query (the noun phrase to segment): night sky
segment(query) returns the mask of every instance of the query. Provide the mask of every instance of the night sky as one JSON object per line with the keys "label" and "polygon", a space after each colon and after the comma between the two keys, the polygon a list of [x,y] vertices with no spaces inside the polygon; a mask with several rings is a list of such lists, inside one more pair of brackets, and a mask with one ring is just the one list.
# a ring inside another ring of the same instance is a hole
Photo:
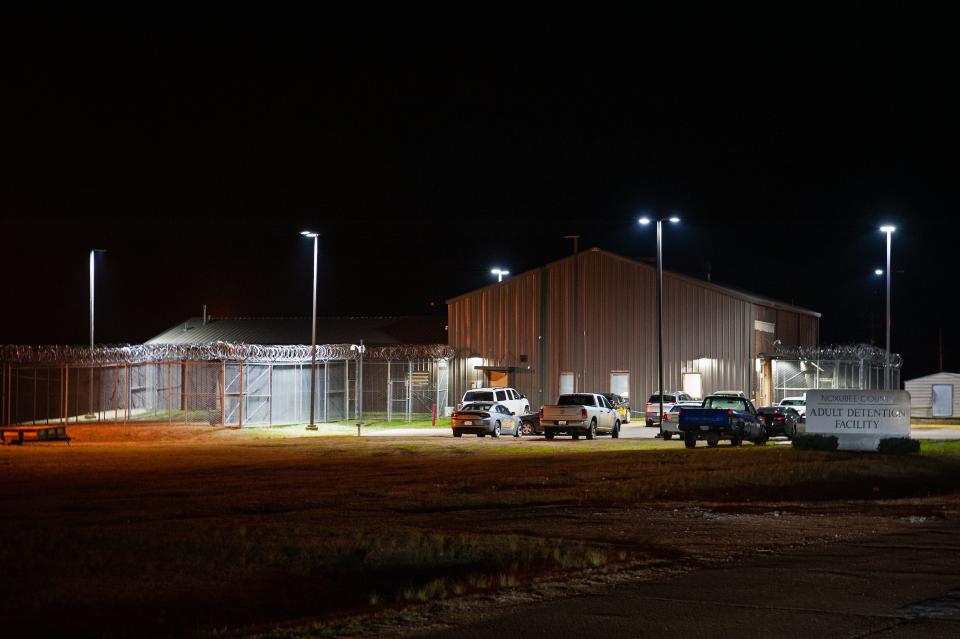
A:
{"label": "night sky", "polygon": [[944,367],[960,370],[957,331],[957,150],[956,45],[943,16],[702,16],[694,26],[632,14],[546,14],[516,8],[500,12],[472,2],[456,8],[383,9],[366,3],[331,4],[311,12],[271,2],[254,9],[161,3],[156,8],[41,10],[33,4],[0,9],[3,138],[0,183],[2,255],[0,343],[84,343],[87,338],[87,253],[92,248],[108,249],[98,260],[97,342],[140,342],[207,306],[212,315],[310,315],[311,243],[297,234],[304,227],[321,231],[319,314],[332,315],[445,313],[444,299],[491,282],[493,265],[521,272],[570,253],[568,234],[581,234],[581,248],[597,246],[638,259],[654,255],[654,232],[635,223],[640,213],[680,213],[683,223],[666,231],[665,267],[819,310],[823,343],[883,340],[881,277],[885,246],[879,224],[894,223],[894,350],[905,354],[905,379],[938,370],[938,328],[943,327]]}

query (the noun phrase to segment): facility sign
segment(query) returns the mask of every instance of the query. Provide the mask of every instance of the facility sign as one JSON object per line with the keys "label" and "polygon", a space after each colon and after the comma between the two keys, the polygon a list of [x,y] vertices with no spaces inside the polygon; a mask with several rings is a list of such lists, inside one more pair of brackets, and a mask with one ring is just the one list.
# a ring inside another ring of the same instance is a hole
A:
{"label": "facility sign", "polygon": [[811,434],[834,435],[839,438],[839,448],[855,450],[875,450],[880,439],[910,436],[910,394],[905,390],[874,390],[838,389],[833,390],[809,390],[806,394],[806,432]]}

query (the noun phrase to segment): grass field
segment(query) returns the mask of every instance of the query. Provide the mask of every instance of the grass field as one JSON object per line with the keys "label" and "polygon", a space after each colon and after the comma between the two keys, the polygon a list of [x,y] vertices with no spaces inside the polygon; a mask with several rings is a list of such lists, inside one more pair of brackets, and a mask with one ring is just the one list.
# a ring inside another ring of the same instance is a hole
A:
{"label": "grass field", "polygon": [[911,519],[956,516],[960,491],[960,442],[923,442],[921,455],[897,457],[849,453],[806,453],[779,446],[685,450],[656,440],[563,441],[369,437],[259,437],[256,432],[139,426],[77,428],[75,446],[42,445],[0,448],[0,567],[0,612],[11,635],[138,636],[261,634],[280,636],[335,636],[354,623],[356,632],[380,633],[371,618],[433,602],[534,590],[545,580],[602,580],[605,575],[691,567],[726,561],[744,550],[737,539],[761,539],[755,551],[882,533],[908,525]]}

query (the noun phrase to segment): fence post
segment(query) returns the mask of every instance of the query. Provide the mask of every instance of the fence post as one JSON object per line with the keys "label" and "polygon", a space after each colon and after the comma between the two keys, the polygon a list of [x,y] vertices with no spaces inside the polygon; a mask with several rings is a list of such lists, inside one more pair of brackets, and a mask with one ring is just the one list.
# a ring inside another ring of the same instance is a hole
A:
{"label": "fence post", "polygon": [[64,398],[63,396],[64,404],[63,408],[64,420],[64,424],[69,424],[69,372],[70,368],[68,363],[65,367]]}
{"label": "fence post", "polygon": [[243,361],[241,360],[238,365],[238,388],[239,392],[238,403],[238,427],[243,428],[243,405],[245,397],[243,382]]}
{"label": "fence post", "polygon": [[413,364],[412,360],[408,360],[407,365],[407,391],[406,414],[406,421],[412,421],[412,411],[413,379]]}

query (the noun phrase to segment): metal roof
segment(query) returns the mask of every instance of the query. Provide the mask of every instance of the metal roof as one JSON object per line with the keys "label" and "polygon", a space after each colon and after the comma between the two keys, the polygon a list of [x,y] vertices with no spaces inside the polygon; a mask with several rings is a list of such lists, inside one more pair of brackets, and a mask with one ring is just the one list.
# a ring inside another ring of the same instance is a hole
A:
{"label": "metal roof", "polygon": [[[712,289],[742,300],[761,305],[795,312],[801,314],[820,318],[822,313],[725,285],[719,285],[714,282],[670,271],[664,270],[664,274],[707,288]],[[620,260],[645,267],[652,270],[656,270],[656,266],[647,262],[626,257],[594,246],[589,252],[599,253],[609,258]],[[449,303],[477,292],[498,285],[497,281],[488,285],[453,297],[445,301]],[[574,254],[566,257],[556,260],[536,269],[530,269],[527,273],[572,259]],[[525,273],[520,273],[517,277]]]}
{"label": "metal roof", "polygon": [[[224,342],[267,345],[309,345],[311,341],[311,321],[309,317],[271,318],[208,318],[205,324],[201,317],[191,317],[145,342],[146,345],[167,344],[208,344],[214,342]],[[355,344],[362,340],[371,346],[409,344],[447,344],[446,318],[431,316],[405,316],[401,317],[317,317],[317,344]]]}

